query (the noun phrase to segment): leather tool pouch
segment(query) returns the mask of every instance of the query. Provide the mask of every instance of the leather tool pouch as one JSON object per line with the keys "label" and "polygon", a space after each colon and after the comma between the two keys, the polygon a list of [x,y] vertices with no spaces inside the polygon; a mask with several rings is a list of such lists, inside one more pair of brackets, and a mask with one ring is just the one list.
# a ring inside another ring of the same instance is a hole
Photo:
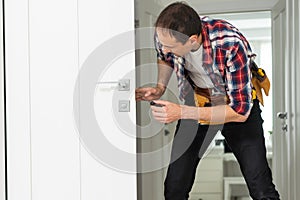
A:
{"label": "leather tool pouch", "polygon": [[[225,95],[211,95],[212,93],[212,89],[208,89],[195,87],[194,89],[194,93],[195,105],[198,107],[209,107],[219,105],[225,105],[229,103],[228,97]],[[212,123],[208,121],[199,120],[198,122],[202,124],[218,124],[216,123]]]}

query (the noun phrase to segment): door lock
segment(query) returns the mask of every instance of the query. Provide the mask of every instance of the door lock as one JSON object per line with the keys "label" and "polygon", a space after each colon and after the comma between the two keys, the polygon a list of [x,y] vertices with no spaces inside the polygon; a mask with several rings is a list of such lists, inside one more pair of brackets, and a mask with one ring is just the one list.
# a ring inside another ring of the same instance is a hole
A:
{"label": "door lock", "polygon": [[130,101],[128,100],[119,100],[119,112],[130,112]]}
{"label": "door lock", "polygon": [[282,131],[287,132],[288,130],[288,125],[286,124],[285,123],[282,127]]}

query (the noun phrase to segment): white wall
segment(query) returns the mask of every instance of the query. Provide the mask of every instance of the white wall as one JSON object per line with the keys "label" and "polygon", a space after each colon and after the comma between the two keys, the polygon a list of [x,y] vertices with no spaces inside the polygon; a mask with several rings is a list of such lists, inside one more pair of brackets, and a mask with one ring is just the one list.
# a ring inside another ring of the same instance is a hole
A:
{"label": "white wall", "polygon": [[[28,50],[29,46],[28,35],[28,1],[12,1],[4,1],[5,9],[5,30],[6,36],[5,40],[6,46],[5,53],[6,51],[6,90],[7,94],[6,99],[7,103],[6,107],[7,113],[7,139],[8,165],[7,173],[9,180],[7,185],[9,198],[14,199],[22,198],[22,199],[27,200],[31,199],[31,164],[30,141],[31,137],[30,132],[30,125],[29,82],[29,65]],[[17,7],[13,5],[18,5]]]}
{"label": "white wall", "polygon": [[3,53],[4,55],[3,48],[3,17],[2,13],[3,3],[1,0],[0,5],[0,177],[2,177],[0,180],[0,200],[4,200],[5,198],[5,182],[6,178],[5,169],[5,125],[4,96],[4,67]]}

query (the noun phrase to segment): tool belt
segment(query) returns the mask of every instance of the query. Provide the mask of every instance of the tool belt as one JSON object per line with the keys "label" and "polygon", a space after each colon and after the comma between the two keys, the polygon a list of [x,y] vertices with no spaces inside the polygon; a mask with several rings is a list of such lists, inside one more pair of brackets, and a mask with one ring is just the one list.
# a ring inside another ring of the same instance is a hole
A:
{"label": "tool belt", "polygon": [[[252,79],[251,80],[253,86],[252,89],[252,100],[257,99],[263,106],[264,104],[262,90],[263,90],[266,95],[267,96],[268,96],[270,87],[270,82],[265,72],[262,68],[259,68],[253,60],[254,59],[250,59],[250,67],[252,75]],[[194,89],[194,95],[195,105],[198,107],[208,107],[220,105],[228,105],[230,101],[227,95],[211,95],[212,93],[212,89],[206,88],[200,88],[192,84]],[[212,123],[208,121],[199,120],[198,122],[202,124],[209,124],[213,125],[219,123]]]}
{"label": "tool belt", "polygon": [[[229,99],[227,95],[211,95],[212,93],[212,89],[206,88],[204,88],[194,87],[194,95],[195,105],[198,107],[208,107],[220,105],[226,105],[229,103]],[[197,121],[201,124],[209,125],[207,124],[214,125],[221,124],[219,123],[213,123],[209,121],[199,120]]]}
{"label": "tool belt", "polygon": [[260,103],[264,106],[263,96],[262,91],[263,90],[267,97],[269,95],[270,83],[270,82],[264,70],[263,69],[258,67],[255,62],[251,59],[250,60],[250,68],[252,73],[252,77],[251,81],[253,86],[252,91],[252,99],[258,99]]}

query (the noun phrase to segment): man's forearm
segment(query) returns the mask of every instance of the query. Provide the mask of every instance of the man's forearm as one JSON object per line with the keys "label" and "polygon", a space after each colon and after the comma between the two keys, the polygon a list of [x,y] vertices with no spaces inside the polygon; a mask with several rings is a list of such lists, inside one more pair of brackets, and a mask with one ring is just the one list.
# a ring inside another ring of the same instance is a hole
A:
{"label": "man's forearm", "polygon": [[238,122],[244,122],[247,118],[247,116],[244,116],[237,113],[229,106],[227,105],[219,105],[221,106],[205,107],[204,107],[182,106],[182,114],[181,112],[182,119],[190,119],[207,121],[213,123],[217,123]]}

